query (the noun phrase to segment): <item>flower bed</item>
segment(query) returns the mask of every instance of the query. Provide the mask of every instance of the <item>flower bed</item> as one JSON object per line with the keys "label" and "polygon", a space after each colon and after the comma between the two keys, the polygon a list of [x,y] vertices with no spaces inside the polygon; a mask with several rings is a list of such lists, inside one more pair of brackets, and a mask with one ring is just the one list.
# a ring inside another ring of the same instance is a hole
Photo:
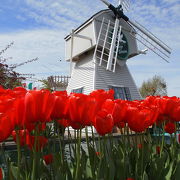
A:
{"label": "flower bed", "polygon": [[[38,90],[28,91],[22,88],[16,88],[13,90],[6,90],[0,87],[0,142],[5,142],[9,137],[13,138],[17,146],[17,160],[9,158],[3,148],[1,148],[1,163],[6,165],[7,171],[1,165],[0,174],[0,179],[4,179],[31,180],[48,180],[52,179],[71,180],[121,180],[134,179],[138,180],[149,179],[154,179],[158,180],[163,179],[178,179],[180,171],[180,152],[179,145],[176,139],[179,127],[180,115],[180,99],[176,97],[148,97],[144,100],[138,101],[114,100],[114,91],[97,90],[87,95],[73,93],[67,96],[67,92],[50,92],[46,90]],[[159,138],[153,139],[150,132],[152,128],[161,130],[156,134]],[[113,139],[113,130],[118,128],[120,134],[120,138]],[[70,126],[75,130],[73,134],[68,131],[66,138],[64,133],[65,129],[68,130]],[[85,129],[85,145],[81,142],[82,133]],[[165,132],[170,135],[170,142],[165,142]],[[89,137],[87,128],[92,127],[92,132],[91,137]],[[65,144],[65,138],[71,143]],[[48,126],[50,122],[54,126]]]}

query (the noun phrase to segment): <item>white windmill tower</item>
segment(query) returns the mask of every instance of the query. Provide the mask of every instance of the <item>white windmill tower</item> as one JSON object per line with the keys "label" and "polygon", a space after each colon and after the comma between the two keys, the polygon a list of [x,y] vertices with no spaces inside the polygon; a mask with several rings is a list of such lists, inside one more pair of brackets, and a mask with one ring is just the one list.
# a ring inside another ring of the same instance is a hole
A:
{"label": "white windmill tower", "polygon": [[160,40],[141,25],[139,23],[131,21],[123,12],[123,8],[127,8],[128,4],[128,0],[120,0],[117,8],[105,0],[100,0],[107,5],[109,9],[103,10],[94,15],[69,35],[65,37],[66,45],[66,54],[65,56],[66,60],[71,62],[71,78],[67,88],[67,92],[74,92],[87,94],[96,89],[115,89],[115,98],[128,99],[126,100],[142,99],[126,64],[128,59],[140,54],[146,54],[146,50],[142,51],[139,50],[137,44],[138,42],[144,45],[148,49],[152,51],[167,62],[171,49]]}

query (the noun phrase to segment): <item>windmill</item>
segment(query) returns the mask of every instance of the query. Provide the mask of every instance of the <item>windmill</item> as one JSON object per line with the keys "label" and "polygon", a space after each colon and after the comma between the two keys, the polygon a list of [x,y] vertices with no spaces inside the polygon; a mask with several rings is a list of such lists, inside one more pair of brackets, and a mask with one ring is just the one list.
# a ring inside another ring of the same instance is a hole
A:
{"label": "windmill", "polygon": [[[127,17],[123,12],[123,3],[125,3],[125,1],[124,0],[120,0],[117,8],[115,7],[107,1],[105,0],[101,0],[104,4],[108,6],[108,7],[114,14],[116,18],[114,26],[114,29],[112,37],[111,44],[107,66],[107,70],[112,70],[112,66],[114,67],[112,71],[115,71],[115,69],[117,58],[118,51],[120,50],[120,54],[121,53],[123,53],[122,49],[120,49],[119,45],[119,43],[123,44],[120,46],[126,46],[123,41],[123,35],[121,31],[123,27],[120,24],[120,19],[129,24],[133,27],[135,31],[129,31],[129,34],[138,41],[150,50],[152,51],[159,56],[159,57],[168,62],[169,55],[171,54],[171,49],[164,43],[149,31],[144,27],[137,22],[134,22]],[[99,35],[99,42],[102,32],[102,30]],[[109,31],[108,27],[107,26],[107,31]],[[101,57],[100,62],[102,59]],[[103,22],[102,25],[103,27]]]}
{"label": "windmill", "polygon": [[[168,62],[169,57],[171,53],[171,49],[164,43],[140,24],[131,20],[124,14],[123,9],[128,9],[129,5],[129,0],[120,0],[117,8],[105,0],[100,0],[109,8],[99,12],[94,15],[75,30],[69,35],[65,37],[66,45],[66,60],[71,62],[72,72],[70,81],[67,88],[68,92],[78,92],[87,94],[96,89],[115,89],[115,98],[128,99],[126,100],[141,99],[138,89],[128,69],[126,62],[129,59],[141,54],[146,54],[146,50],[151,50],[162,59]],[[142,50],[138,50],[138,43],[144,45],[146,49]]]}

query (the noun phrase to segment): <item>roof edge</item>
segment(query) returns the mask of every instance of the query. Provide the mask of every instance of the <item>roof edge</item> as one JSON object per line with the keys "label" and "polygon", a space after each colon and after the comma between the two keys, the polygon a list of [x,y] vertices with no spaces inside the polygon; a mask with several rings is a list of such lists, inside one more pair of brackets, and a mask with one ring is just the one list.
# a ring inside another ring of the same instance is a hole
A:
{"label": "roof edge", "polygon": [[[98,12],[92,16],[82,24],[73,31],[76,33],[84,26],[88,24],[93,21],[96,17],[105,12],[112,11],[109,9],[106,9],[102,10]],[[70,38],[70,34],[68,35],[64,38],[65,40]]]}

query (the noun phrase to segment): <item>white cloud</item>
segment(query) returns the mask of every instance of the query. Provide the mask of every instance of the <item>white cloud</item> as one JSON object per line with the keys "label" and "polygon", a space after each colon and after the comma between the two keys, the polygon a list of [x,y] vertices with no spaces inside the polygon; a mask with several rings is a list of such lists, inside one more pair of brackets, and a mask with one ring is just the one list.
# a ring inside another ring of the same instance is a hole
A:
{"label": "white cloud", "polygon": [[24,16],[18,15],[17,14],[16,18],[21,21],[25,22],[27,20]]}
{"label": "white cloud", "polygon": [[101,8],[97,7],[97,3],[92,3],[92,1],[88,1],[76,0],[77,1],[70,0],[66,1],[62,0],[59,0],[55,2],[51,0],[40,1],[30,0],[25,0],[26,5],[23,9],[26,15],[34,19],[36,22],[46,24],[56,28],[74,28],[81,24],[87,18]]}
{"label": "white cloud", "polygon": [[[69,69],[69,64],[63,61],[64,57],[64,43],[63,39],[65,32],[61,32],[52,30],[34,30],[32,31],[24,31],[17,33],[4,34],[0,35],[1,48],[6,46],[9,42],[13,41],[15,42],[14,46],[13,46],[4,53],[3,56],[8,57],[13,57],[13,59],[8,61],[9,64],[18,63],[38,57],[40,59],[36,62],[30,63],[21,67],[17,68],[17,71],[23,73],[34,73],[39,77],[51,75],[56,74],[59,72],[59,74],[67,74]],[[62,60],[61,62],[59,61]]]}

